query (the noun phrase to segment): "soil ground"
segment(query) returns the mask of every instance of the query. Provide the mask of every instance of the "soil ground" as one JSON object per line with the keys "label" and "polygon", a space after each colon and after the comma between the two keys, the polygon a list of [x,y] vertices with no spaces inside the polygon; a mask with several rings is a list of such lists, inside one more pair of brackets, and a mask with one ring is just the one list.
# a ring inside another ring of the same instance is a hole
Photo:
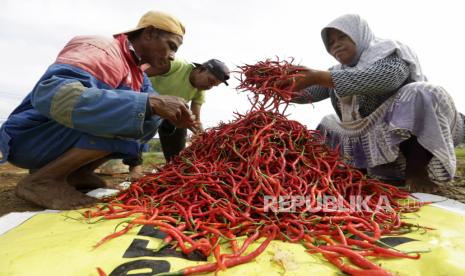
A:
{"label": "soil ground", "polygon": [[[8,163],[0,165],[0,216],[12,212],[35,211],[44,209],[35,205],[34,205],[16,197],[14,191],[16,184],[20,179],[28,174],[27,170],[16,167]],[[457,175],[455,179],[446,186],[442,186],[440,190],[437,194],[465,203],[465,158],[459,158],[457,166]],[[125,172],[111,175],[105,174],[100,174],[105,180],[111,184],[117,184],[122,182],[126,179],[127,175]],[[147,167],[144,171],[150,171],[151,169]]]}

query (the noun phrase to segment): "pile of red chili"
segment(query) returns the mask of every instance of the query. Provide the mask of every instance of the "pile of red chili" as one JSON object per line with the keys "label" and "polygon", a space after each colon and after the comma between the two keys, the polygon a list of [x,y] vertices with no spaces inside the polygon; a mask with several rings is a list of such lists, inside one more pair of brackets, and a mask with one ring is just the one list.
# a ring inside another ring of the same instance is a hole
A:
{"label": "pile of red chili", "polygon": [[[241,66],[241,88],[257,93],[252,102],[254,108],[245,115],[235,114],[236,119],[229,123],[223,123],[193,138],[192,144],[171,162],[159,168],[156,173],[146,176],[98,208],[87,211],[85,215],[90,218],[101,217],[108,219],[127,217],[131,219],[125,228],[104,238],[97,246],[128,231],[136,226],[149,224],[168,234],[165,242],[187,254],[197,250],[207,256],[214,254],[215,262],[187,268],[176,273],[185,275],[218,271],[251,261],[265,250],[272,240],[301,243],[307,248],[309,253],[319,253],[342,271],[352,275],[365,275],[369,272],[379,275],[391,275],[366,257],[399,258],[419,259],[419,254],[408,254],[381,246],[379,240],[382,235],[404,234],[409,225],[400,220],[400,213],[417,211],[421,204],[400,204],[398,200],[408,198],[408,193],[397,188],[366,177],[359,171],[344,164],[337,150],[329,149],[318,132],[307,128],[298,122],[287,119],[277,108],[290,100],[290,89],[282,91],[272,85],[274,81],[289,76],[286,69],[290,62],[268,60],[254,65]],[[248,250],[250,243],[260,243],[253,251]],[[354,201],[363,204],[354,209]],[[227,247],[220,247],[220,243],[228,243]],[[327,199],[336,199],[328,204]]]}

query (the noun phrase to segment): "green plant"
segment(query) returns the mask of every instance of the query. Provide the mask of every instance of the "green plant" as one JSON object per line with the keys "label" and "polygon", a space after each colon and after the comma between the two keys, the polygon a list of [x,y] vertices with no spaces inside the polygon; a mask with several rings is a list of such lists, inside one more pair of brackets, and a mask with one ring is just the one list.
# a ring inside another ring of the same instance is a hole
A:
{"label": "green plant", "polygon": [[148,143],[148,151],[151,152],[161,152],[162,150],[161,144],[159,139],[157,138],[152,138]]}
{"label": "green plant", "polygon": [[461,148],[456,148],[455,151],[457,158],[465,158],[465,147],[459,147]]}
{"label": "green plant", "polygon": [[165,160],[162,153],[160,152],[146,152],[144,153],[143,154],[143,165],[146,166],[150,166],[154,164],[161,164],[165,163]]}

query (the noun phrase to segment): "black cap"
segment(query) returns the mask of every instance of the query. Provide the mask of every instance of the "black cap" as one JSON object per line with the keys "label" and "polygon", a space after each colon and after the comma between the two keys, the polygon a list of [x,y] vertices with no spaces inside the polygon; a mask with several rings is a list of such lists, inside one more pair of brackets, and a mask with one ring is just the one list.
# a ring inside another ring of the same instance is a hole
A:
{"label": "black cap", "polygon": [[201,64],[195,63],[194,64],[194,65],[203,67],[210,71],[216,78],[221,81],[228,85],[227,81],[230,77],[230,72],[227,66],[222,62],[216,59],[211,59]]}

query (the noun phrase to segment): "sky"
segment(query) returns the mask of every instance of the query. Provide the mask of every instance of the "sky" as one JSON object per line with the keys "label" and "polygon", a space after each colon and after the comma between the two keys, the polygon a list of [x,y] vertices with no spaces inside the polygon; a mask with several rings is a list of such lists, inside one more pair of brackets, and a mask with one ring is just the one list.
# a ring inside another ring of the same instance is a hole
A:
{"label": "sky", "polygon": [[[453,98],[459,111],[465,112],[465,88],[462,82],[465,47],[463,5],[460,0],[431,1],[427,0],[392,0],[388,1],[346,0],[319,1],[301,0],[175,0],[157,1],[135,0],[129,1],[115,0],[1,0],[0,5],[0,122],[6,119],[11,112],[30,91],[49,65],[54,62],[57,54],[72,37],[78,35],[101,35],[108,36],[135,27],[140,17],[149,10],[158,10],[170,13],[180,19],[186,27],[184,41],[176,56],[194,62],[203,62],[214,57],[224,61],[232,71],[239,65],[250,64],[269,58],[295,58],[295,62],[313,69],[324,70],[337,63],[326,51],[320,38],[320,30],[334,18],[347,13],[357,13],[366,19],[376,36],[398,40],[410,46],[417,54],[430,82],[443,86]],[[205,127],[215,126],[221,121],[228,122],[234,118],[234,112],[245,113],[250,107],[246,93],[239,93],[234,89],[238,84],[234,74],[229,86],[221,85],[206,92],[206,102],[203,106],[201,116]],[[323,116],[334,112],[329,100],[313,104],[295,105],[288,108],[289,118],[298,121],[314,129]]]}

